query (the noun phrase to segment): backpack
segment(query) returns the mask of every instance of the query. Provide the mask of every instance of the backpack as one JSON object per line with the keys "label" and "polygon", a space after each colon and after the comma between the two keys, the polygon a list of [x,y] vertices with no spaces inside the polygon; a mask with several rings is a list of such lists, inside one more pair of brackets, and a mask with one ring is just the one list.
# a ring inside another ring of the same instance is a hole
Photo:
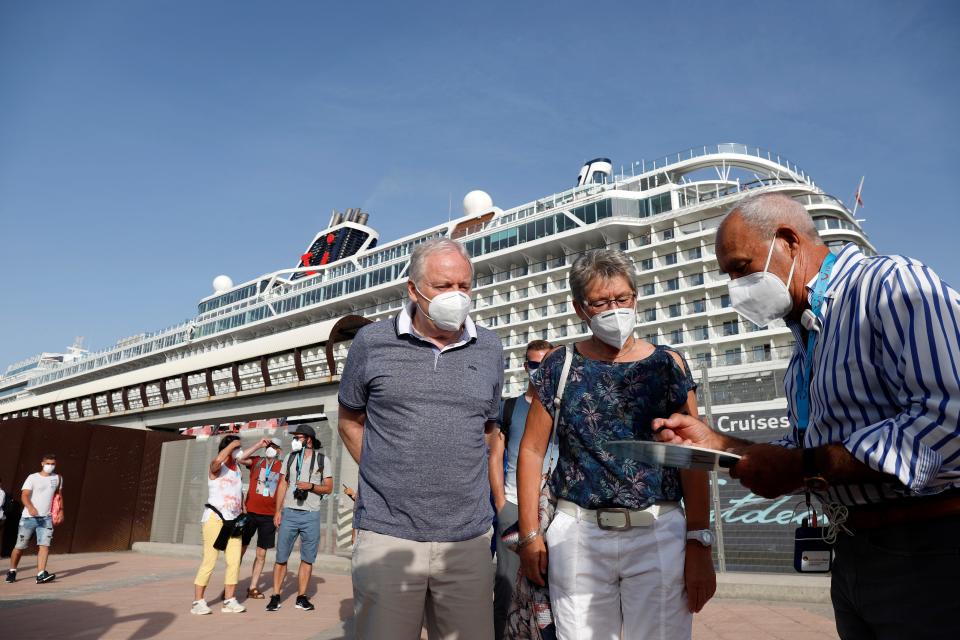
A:
{"label": "backpack", "polygon": [[[314,449],[310,462],[310,467],[308,471],[308,482],[313,473],[317,459],[320,458],[319,467],[319,472],[322,477],[324,466],[324,456],[321,449]],[[292,466],[296,457],[298,452],[290,452],[288,456],[286,468],[286,474],[287,482],[290,483]],[[300,481],[298,477],[296,481]]]}

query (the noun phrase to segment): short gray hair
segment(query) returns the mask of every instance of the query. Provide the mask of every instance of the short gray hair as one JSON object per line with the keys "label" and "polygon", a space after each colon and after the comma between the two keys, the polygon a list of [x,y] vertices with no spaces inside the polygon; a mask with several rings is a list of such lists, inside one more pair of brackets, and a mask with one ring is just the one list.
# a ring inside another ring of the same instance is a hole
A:
{"label": "short gray hair", "polygon": [[429,256],[439,253],[450,252],[459,254],[470,265],[472,281],[474,270],[470,257],[463,244],[448,238],[435,238],[417,245],[411,254],[408,271],[408,276],[415,284],[420,285],[425,275],[426,262]]}
{"label": "short gray hair", "polygon": [[581,303],[585,301],[586,290],[592,281],[598,278],[607,279],[618,277],[626,278],[634,294],[638,293],[635,281],[636,271],[633,261],[622,252],[616,249],[596,249],[587,252],[579,257],[572,265],[569,276],[571,290],[574,300]]}
{"label": "short gray hair", "polygon": [[745,223],[764,237],[772,237],[780,225],[786,224],[794,228],[798,232],[816,244],[823,244],[812,217],[803,205],[794,199],[780,193],[766,193],[748,197],[733,206],[728,213],[738,212]]}

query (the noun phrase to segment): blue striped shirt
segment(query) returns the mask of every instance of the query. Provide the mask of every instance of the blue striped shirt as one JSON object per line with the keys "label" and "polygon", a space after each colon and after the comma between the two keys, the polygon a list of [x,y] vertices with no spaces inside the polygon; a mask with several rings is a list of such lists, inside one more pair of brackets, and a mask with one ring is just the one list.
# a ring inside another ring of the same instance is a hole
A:
{"label": "blue striped shirt", "polygon": [[[960,485],[960,295],[921,262],[900,256],[865,256],[854,244],[847,244],[838,254],[822,309],[823,327],[814,350],[810,398],[810,422],[805,437],[805,447],[815,447],[833,443],[843,444],[854,457],[871,468],[896,477],[900,482],[832,486],[824,499],[849,505],[869,503],[913,495],[934,494]],[[797,425],[796,395],[797,375],[802,368],[806,349],[806,335],[799,325],[790,322],[797,346],[786,371],[785,386],[791,423]],[[795,425],[792,435],[779,444],[796,448],[799,437]]]}

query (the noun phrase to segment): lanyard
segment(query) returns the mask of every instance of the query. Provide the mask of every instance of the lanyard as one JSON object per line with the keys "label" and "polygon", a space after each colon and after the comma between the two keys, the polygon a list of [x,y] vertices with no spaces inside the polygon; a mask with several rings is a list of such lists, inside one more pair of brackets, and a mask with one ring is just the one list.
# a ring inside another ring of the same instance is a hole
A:
{"label": "lanyard", "polygon": [[304,457],[304,451],[301,449],[297,454],[297,469],[296,482],[299,482],[301,480],[300,476],[301,474],[302,464]]}
{"label": "lanyard", "polygon": [[[804,446],[805,435],[809,422],[810,387],[813,361],[813,355],[819,332],[810,328],[808,332],[808,337],[806,351],[802,368],[797,375],[797,386],[796,395],[798,440],[801,447]],[[822,317],[821,309],[829,283],[829,275],[837,259],[835,254],[829,253],[821,265],[811,297],[811,310],[819,321]]]}
{"label": "lanyard", "polygon": [[[263,468],[264,478],[264,485],[269,486],[271,475],[272,468],[274,464],[275,459],[263,457],[264,464]],[[276,472],[279,473],[279,470]]]}

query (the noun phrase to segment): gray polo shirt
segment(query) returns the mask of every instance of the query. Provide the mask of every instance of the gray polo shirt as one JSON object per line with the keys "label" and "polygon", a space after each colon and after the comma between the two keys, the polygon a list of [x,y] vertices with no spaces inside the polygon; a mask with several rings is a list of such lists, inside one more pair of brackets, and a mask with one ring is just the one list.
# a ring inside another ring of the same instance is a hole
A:
{"label": "gray polo shirt", "polygon": [[415,541],[451,542],[474,538],[488,532],[492,522],[484,429],[487,422],[497,422],[503,377],[501,343],[496,333],[477,326],[468,317],[460,341],[441,350],[415,333],[410,316],[416,308],[410,305],[394,318],[363,326],[352,343],[340,383],[339,403],[348,408],[366,413],[354,527]]}

